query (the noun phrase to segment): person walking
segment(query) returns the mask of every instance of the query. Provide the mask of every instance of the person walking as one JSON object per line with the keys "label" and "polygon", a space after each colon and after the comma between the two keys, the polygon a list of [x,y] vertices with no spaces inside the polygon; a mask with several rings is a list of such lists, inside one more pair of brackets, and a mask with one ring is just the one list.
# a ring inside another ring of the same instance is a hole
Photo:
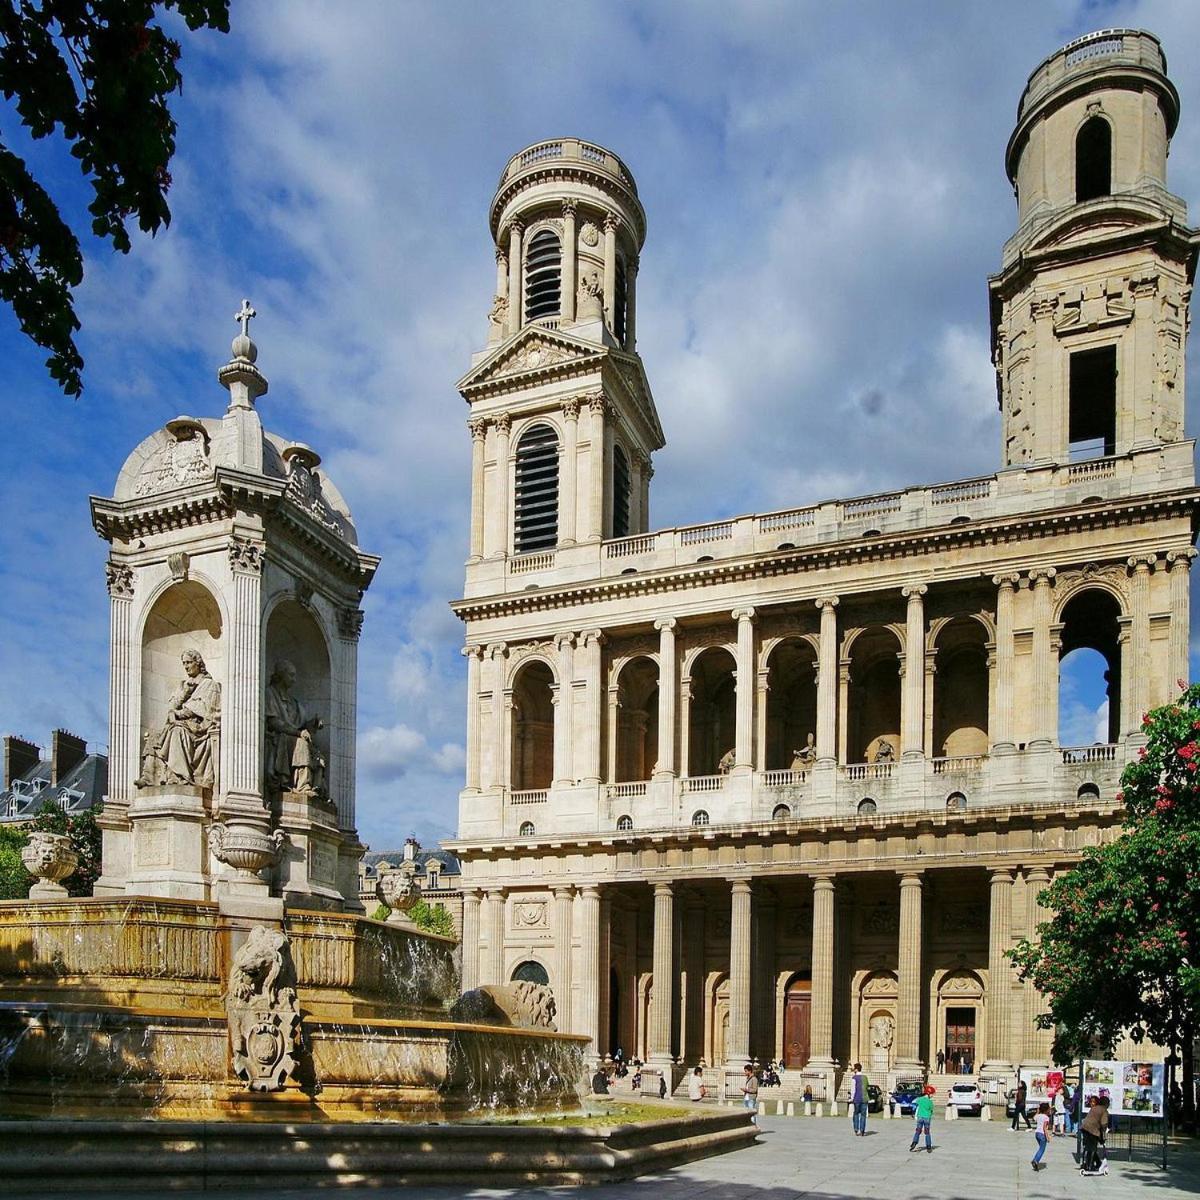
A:
{"label": "person walking", "polygon": [[865,1136],[868,1108],[867,1079],[863,1073],[861,1063],[855,1062],[850,1090],[853,1130],[855,1136]]}
{"label": "person walking", "polygon": [[1019,1078],[1014,1097],[1014,1108],[1011,1126],[1011,1131],[1015,1132],[1019,1131],[1019,1122],[1023,1120],[1027,1129],[1032,1127],[1027,1108],[1027,1084],[1023,1078]]}
{"label": "person walking", "polygon": [[744,1108],[752,1113],[752,1121],[757,1125],[757,1107],[759,1082],[750,1063],[744,1066],[744,1079],[742,1087],[743,1101]]}
{"label": "person walking", "polygon": [[1083,1149],[1080,1171],[1083,1175],[1107,1174],[1107,1162],[1101,1162],[1101,1145],[1109,1126],[1107,1098],[1093,1096],[1090,1099],[1088,1111],[1080,1125]]}
{"label": "person walking", "polygon": [[934,1087],[927,1086],[917,1100],[914,1108],[915,1118],[915,1126],[912,1141],[909,1148],[910,1152],[917,1151],[920,1134],[924,1132],[926,1152],[932,1152],[931,1127],[934,1106],[933,1101]]}
{"label": "person walking", "polygon": [[936,1055],[937,1067],[939,1073],[944,1073],[946,1058],[944,1050],[939,1048]]}
{"label": "person walking", "polygon": [[1048,1144],[1051,1123],[1050,1108],[1048,1102],[1043,1102],[1039,1105],[1035,1120],[1035,1135],[1037,1143],[1037,1149],[1031,1162],[1033,1168],[1035,1172],[1039,1171],[1043,1166],[1042,1160]]}

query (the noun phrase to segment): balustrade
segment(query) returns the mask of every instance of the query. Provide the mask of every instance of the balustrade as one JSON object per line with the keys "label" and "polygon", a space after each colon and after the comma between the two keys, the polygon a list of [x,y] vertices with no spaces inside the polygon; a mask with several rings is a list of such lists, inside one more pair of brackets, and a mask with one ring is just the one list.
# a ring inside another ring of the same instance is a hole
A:
{"label": "balustrade", "polygon": [[1080,747],[1062,747],[1060,753],[1064,765],[1072,765],[1094,763],[1107,763],[1116,761],[1118,748],[1116,744],[1097,745]]}
{"label": "balustrade", "polygon": [[974,755],[970,756],[954,756],[931,759],[934,775],[976,772],[982,770],[987,755]]}
{"label": "balustrade", "polygon": [[713,775],[709,776],[699,776],[685,777],[680,781],[682,785],[682,792],[686,794],[706,792],[715,792],[723,790],[726,776],[722,775]]}
{"label": "balustrade", "polygon": [[809,778],[809,771],[805,769],[797,770],[781,769],[762,772],[761,777],[763,785],[769,788],[776,788],[800,785],[806,783]]}
{"label": "balustrade", "polygon": [[510,801],[513,806],[539,804],[544,803],[548,800],[549,792],[545,789],[513,791],[510,795]]}

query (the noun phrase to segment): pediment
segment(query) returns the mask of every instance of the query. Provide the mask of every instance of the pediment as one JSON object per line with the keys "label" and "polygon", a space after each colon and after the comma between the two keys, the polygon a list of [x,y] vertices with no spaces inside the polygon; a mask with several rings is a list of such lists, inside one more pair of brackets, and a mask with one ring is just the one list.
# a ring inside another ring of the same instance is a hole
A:
{"label": "pediment", "polygon": [[606,348],[542,326],[527,326],[516,338],[500,346],[459,381],[458,388],[465,396],[496,383],[520,383],[598,363],[605,356]]}

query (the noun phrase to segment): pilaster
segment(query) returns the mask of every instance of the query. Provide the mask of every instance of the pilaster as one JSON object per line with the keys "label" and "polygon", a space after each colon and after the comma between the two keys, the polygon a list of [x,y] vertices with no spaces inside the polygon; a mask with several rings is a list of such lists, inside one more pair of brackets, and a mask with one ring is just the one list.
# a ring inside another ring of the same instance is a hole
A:
{"label": "pilaster", "polygon": [[674,967],[674,891],[671,883],[659,882],[654,885],[653,972],[653,999],[649,1045],[649,1062],[667,1068],[672,1061],[672,1031],[676,977]]}
{"label": "pilaster", "polygon": [[1010,1072],[1014,1058],[1011,1042],[1011,1009],[1012,982],[1009,964],[1005,954],[1011,945],[1011,915],[1013,876],[1008,870],[996,870],[991,873],[990,881],[988,979],[988,999],[987,1045],[983,1070],[984,1074],[1004,1076]]}
{"label": "pilaster", "polygon": [[676,630],[678,622],[673,618],[663,618],[655,621],[655,628],[659,631],[658,746],[658,768],[655,774],[656,778],[674,778],[679,772],[675,757],[676,745],[676,712],[678,691]]}
{"label": "pilaster", "polygon": [[921,1022],[923,915],[922,911],[923,881],[920,873],[911,872],[900,875],[900,909],[898,963],[898,1014],[896,1036],[896,1068],[899,1073],[918,1074],[923,1070],[920,1054],[920,1034]]}
{"label": "pilaster", "polygon": [[902,758],[911,760],[924,757],[923,733],[924,721],[925,626],[924,619],[923,598],[928,589],[923,583],[903,587],[902,594],[907,602],[905,662],[903,680],[902,707]]}

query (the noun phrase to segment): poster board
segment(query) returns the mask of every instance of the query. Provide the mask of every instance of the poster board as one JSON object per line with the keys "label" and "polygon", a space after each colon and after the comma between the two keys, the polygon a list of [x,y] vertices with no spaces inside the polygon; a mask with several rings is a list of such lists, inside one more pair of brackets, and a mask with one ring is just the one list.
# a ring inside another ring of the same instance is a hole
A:
{"label": "poster board", "polygon": [[1085,1060],[1083,1074],[1083,1095],[1081,1111],[1086,1111],[1092,1096],[1108,1096],[1110,1114],[1127,1116],[1158,1117],[1164,1113],[1164,1065],[1160,1062],[1109,1060]]}
{"label": "poster board", "polygon": [[1052,1094],[1062,1087],[1064,1080],[1063,1070],[1056,1068],[1028,1068],[1022,1067],[1019,1071],[1019,1078],[1025,1082],[1027,1090],[1026,1103],[1027,1109],[1036,1109],[1040,1103],[1050,1102]]}

